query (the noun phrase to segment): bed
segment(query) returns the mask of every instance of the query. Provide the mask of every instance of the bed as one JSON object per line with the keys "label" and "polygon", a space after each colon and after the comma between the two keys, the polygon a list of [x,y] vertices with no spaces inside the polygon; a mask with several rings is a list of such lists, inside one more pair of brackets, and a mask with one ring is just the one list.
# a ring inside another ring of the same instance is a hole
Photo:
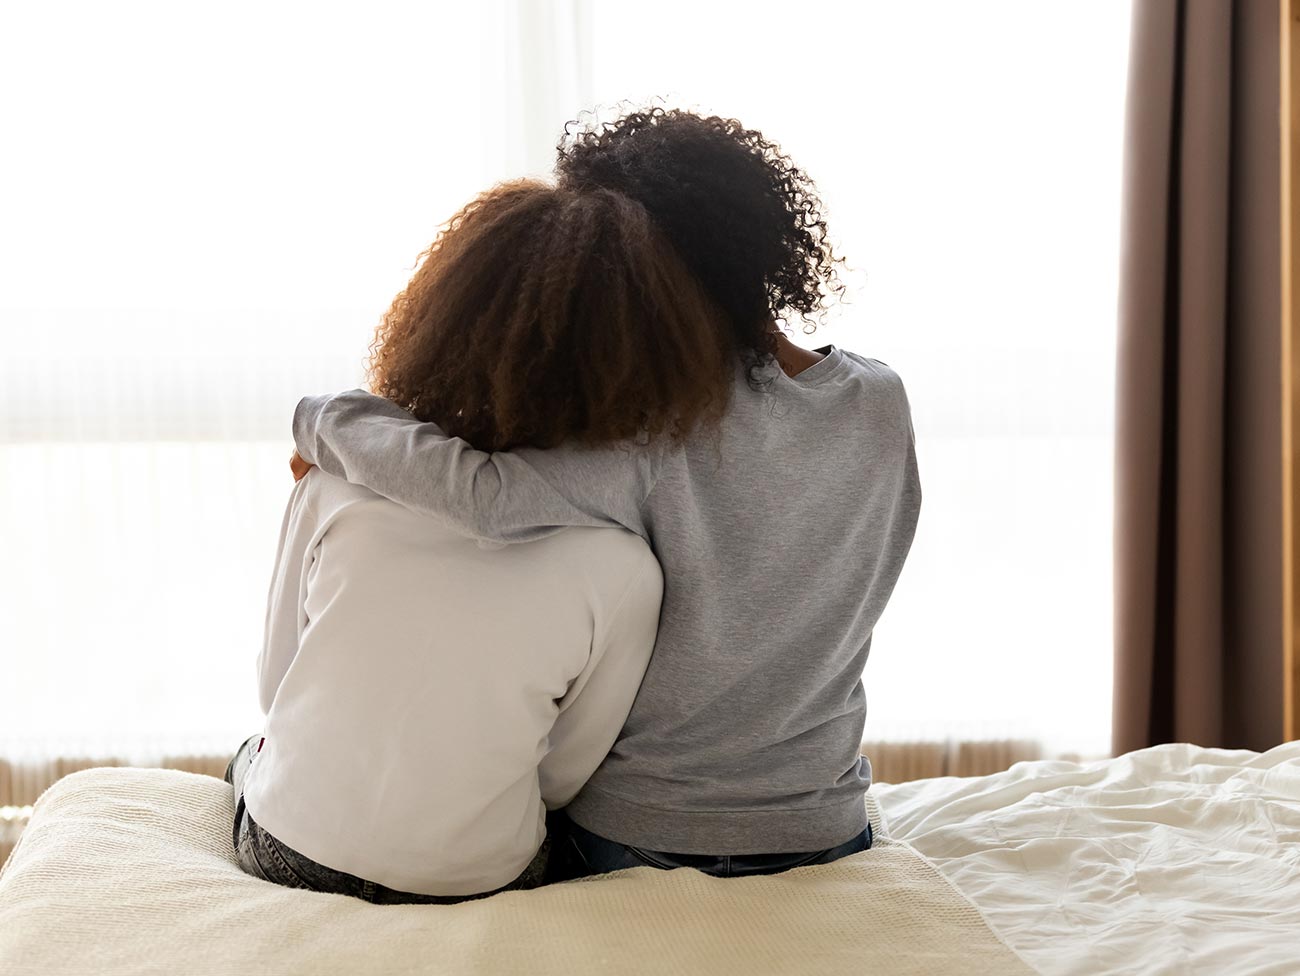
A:
{"label": "bed", "polygon": [[1090,765],[1045,761],[1019,763],[1008,771],[985,777],[931,779],[874,788],[893,837],[912,845],[977,905],[991,927],[1043,976],[1071,974],[1300,974],[1300,742],[1291,742],[1262,753],[1205,749],[1185,744],[1161,745]]}
{"label": "bed", "polygon": [[226,785],[209,777],[162,770],[102,769],[73,774],[47,791],[0,879],[0,971],[10,976],[86,973],[605,973],[757,973],[1008,974],[1300,973],[1300,742],[1259,754],[1168,744],[1099,763],[1025,762],[996,775],[875,785],[867,805],[879,838],[872,852],[770,878],[718,880],[690,871],[636,870],[458,905],[377,907],[342,897],[282,889],[240,874],[228,850],[230,802]]}

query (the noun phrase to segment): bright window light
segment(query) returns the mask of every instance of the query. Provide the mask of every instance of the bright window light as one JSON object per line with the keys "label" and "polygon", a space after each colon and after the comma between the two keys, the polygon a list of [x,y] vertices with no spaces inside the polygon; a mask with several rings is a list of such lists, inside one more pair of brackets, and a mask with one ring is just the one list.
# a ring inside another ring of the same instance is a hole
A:
{"label": "bright window light", "polygon": [[628,3],[492,1],[474,4],[378,3],[354,8],[303,4],[51,3],[10,5],[0,17],[0,126],[7,148],[0,193],[0,593],[0,748],[227,748],[258,725],[253,676],[276,537],[288,492],[289,415],[299,395],[357,386],[372,328],[441,222],[477,191],[506,176],[544,172],[564,123],[585,107],[648,99],[732,115],[772,136],[820,184],[837,244],[849,261],[851,294],[804,344],[835,343],[892,364],[911,393],[925,499],[916,546],[876,636],[867,670],[868,737],[1029,735],[1057,749],[1099,754],[1107,748],[1110,709],[1112,416],[1121,134],[1129,3],[769,3]]}

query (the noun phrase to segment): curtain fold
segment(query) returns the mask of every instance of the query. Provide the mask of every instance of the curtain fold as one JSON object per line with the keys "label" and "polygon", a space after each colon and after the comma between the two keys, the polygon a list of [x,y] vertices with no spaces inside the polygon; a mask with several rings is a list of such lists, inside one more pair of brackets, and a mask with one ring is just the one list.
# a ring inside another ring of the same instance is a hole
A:
{"label": "curtain fold", "polygon": [[1281,737],[1281,461],[1278,17],[1274,3],[1142,0],[1133,7],[1126,133],[1117,377],[1114,751],[1118,754],[1160,742],[1189,741],[1205,746],[1267,749]]}

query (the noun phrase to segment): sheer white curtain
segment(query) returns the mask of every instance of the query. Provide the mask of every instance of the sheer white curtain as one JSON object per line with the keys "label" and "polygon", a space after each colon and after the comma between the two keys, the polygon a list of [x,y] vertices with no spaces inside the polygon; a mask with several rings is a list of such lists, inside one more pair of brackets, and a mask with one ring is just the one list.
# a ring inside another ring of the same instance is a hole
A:
{"label": "sheer white curtain", "polygon": [[[0,193],[0,659],[0,746],[4,751],[222,749],[259,720],[251,681],[276,537],[288,491],[289,418],[301,393],[357,386],[373,326],[442,222],[474,193],[500,178],[549,168],[553,133],[540,140],[520,120],[557,111],[586,97],[571,67],[581,8],[516,3],[327,5],[44,2],[6,5],[0,17],[0,126],[6,147]],[[554,56],[521,58],[544,27]]]}
{"label": "sheer white curtain", "polygon": [[495,1],[476,4],[377,4],[359,8],[279,4],[11,3],[0,16],[0,128],[8,147],[0,189],[0,681],[0,748],[223,748],[258,722],[251,680],[273,550],[286,494],[289,411],[300,394],[358,385],[371,329],[440,223],[476,191],[502,177],[549,170],[555,137],[580,108],[649,96],[725,113],[770,132],[821,184],[837,239],[855,269],[853,297],[808,342],[835,342],[890,362],[908,380],[927,498],[914,554],[879,632],[869,667],[869,735],[1029,733],[1074,750],[1104,750],[1109,708],[1110,421],[1121,95],[1128,5],[788,3],[642,5]]}

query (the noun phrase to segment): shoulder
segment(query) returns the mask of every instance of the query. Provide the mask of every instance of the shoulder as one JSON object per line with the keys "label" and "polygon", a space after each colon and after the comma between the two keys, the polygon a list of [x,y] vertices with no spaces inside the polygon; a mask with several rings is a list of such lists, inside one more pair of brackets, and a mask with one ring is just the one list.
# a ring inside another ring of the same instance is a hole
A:
{"label": "shoulder", "polygon": [[866,380],[882,388],[890,389],[905,397],[906,393],[902,379],[896,371],[886,363],[846,350],[840,350],[849,369]]}
{"label": "shoulder", "polygon": [[664,584],[661,566],[648,545],[639,537],[623,530],[599,530],[626,537],[616,543],[621,572],[618,588],[611,590],[596,637],[600,640],[601,630],[607,639],[616,642],[642,643],[648,656],[655,641],[662,604]]}
{"label": "shoulder", "polygon": [[386,505],[396,505],[369,489],[349,482],[344,479],[327,473],[317,467],[312,467],[296,486],[296,491],[301,493],[303,512],[318,521],[329,521],[345,510],[363,503],[374,503]]}
{"label": "shoulder", "polygon": [[572,527],[564,530],[552,538],[563,541],[574,555],[590,562],[592,576],[609,576],[610,572],[619,577],[626,578],[638,575],[651,568],[657,571],[659,565],[646,541],[634,532],[618,527]]}
{"label": "shoulder", "polygon": [[859,392],[858,402],[883,420],[891,418],[911,430],[911,413],[909,400],[902,378],[894,369],[884,362],[845,350],[841,350],[846,373],[850,382]]}
{"label": "shoulder", "polygon": [[569,546],[576,564],[583,567],[594,598],[610,612],[616,612],[620,605],[630,602],[642,605],[652,603],[657,607],[662,595],[663,580],[660,565],[648,544],[637,534],[621,528],[581,528],[569,528],[554,538],[561,539]]}

